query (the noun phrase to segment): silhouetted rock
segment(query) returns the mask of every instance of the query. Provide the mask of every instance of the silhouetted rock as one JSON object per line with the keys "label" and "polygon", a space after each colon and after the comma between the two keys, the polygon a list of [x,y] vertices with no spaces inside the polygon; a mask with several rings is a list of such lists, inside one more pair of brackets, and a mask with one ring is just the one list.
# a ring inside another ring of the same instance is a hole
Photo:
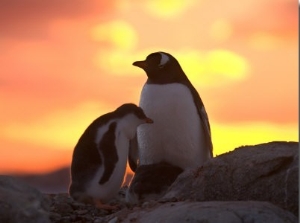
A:
{"label": "silhouetted rock", "polygon": [[0,178],[0,222],[11,223],[18,223],[22,222],[31,223],[46,223],[50,222],[48,215],[49,209],[49,200],[44,197],[39,191],[35,189],[18,179],[9,176],[5,176],[1,175]]}
{"label": "silhouetted rock", "polygon": [[[43,193],[49,194],[60,193],[67,193],[69,189],[70,181],[70,168],[71,167],[67,166],[48,173],[38,174],[14,174],[13,176],[25,182],[29,185],[34,187]],[[129,185],[130,182],[133,176],[131,172],[125,176],[123,185],[125,186]]]}
{"label": "silhouetted rock", "polygon": [[69,186],[70,182],[70,167],[65,167],[59,169],[52,172],[41,174],[32,174],[14,175],[16,178],[20,179],[25,182],[29,185],[34,187],[40,191],[44,193],[67,193],[68,191]]}
{"label": "silhouetted rock", "polygon": [[192,202],[187,201],[183,202],[171,202],[164,204],[154,203],[145,207],[137,208],[132,210],[126,209],[106,217],[103,222],[116,222],[131,223],[135,222],[150,223],[156,222],[171,223],[198,222],[213,223],[265,223],[269,222],[276,223],[297,223],[298,221],[296,217],[291,213],[281,209],[267,202],[247,201],[217,202]]}
{"label": "silhouetted rock", "polygon": [[195,201],[232,201],[245,200],[268,201],[282,208],[290,211],[298,216],[298,162],[299,144],[294,142],[272,142],[253,146],[247,146],[241,147],[231,152],[218,156],[197,169],[186,172],[180,175],[170,188],[168,192],[163,199],[175,199],[182,200],[191,199]]}

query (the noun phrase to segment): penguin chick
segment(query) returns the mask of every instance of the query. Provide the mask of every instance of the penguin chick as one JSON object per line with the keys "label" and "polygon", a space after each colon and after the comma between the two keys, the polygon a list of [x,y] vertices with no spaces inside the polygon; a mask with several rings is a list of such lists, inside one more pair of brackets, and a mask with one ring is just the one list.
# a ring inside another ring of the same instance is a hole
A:
{"label": "penguin chick", "polygon": [[156,52],[147,56],[146,60],[133,62],[133,65],[143,69],[146,73],[148,78],[143,88],[141,93],[139,106],[151,117],[156,121],[153,125],[145,126],[140,126],[137,130],[137,137],[132,140],[129,156],[129,165],[134,172],[138,165],[147,165],[164,162],[177,166],[183,169],[194,168],[201,165],[213,156],[212,151],[213,147],[211,137],[210,125],[204,105],[197,91],[193,86],[185,74],[177,60],[170,54],[163,52]]}
{"label": "penguin chick", "polygon": [[134,138],[138,126],[145,123],[154,123],[151,119],[147,117],[141,108],[133,104],[124,104],[112,112],[102,115],[91,123],[83,133],[74,149],[71,166],[71,183],[69,189],[69,193],[72,198],[80,202],[96,204],[100,208],[111,209],[103,204],[111,200],[117,193],[121,185],[125,173],[130,139]]}

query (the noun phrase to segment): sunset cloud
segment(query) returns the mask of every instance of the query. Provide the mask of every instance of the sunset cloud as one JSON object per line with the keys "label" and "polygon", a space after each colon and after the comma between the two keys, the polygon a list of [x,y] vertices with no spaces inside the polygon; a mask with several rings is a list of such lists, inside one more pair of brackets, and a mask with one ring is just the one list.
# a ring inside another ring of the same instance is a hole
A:
{"label": "sunset cloud", "polygon": [[[193,83],[198,86],[218,86],[245,79],[249,73],[249,65],[246,59],[233,52],[225,50],[214,50],[206,52],[193,50],[194,49],[182,49],[176,51],[170,50],[165,52],[171,53],[178,60],[186,74]],[[120,48],[113,48],[103,50],[99,50],[99,52],[95,58],[95,64],[106,71],[116,75],[130,75],[139,76],[143,74],[142,71],[131,66],[132,63],[137,60],[144,60],[149,54],[161,50],[153,49],[147,49],[138,52],[134,51],[121,50]]]}
{"label": "sunset cloud", "polygon": [[7,124],[5,129],[0,129],[0,135],[10,140],[27,144],[30,143],[34,145],[39,146],[42,148],[51,145],[57,149],[72,149],[81,135],[90,123],[98,117],[104,114],[115,110],[115,108],[100,101],[94,102],[86,102],[71,109],[53,112],[42,118],[38,118],[29,122],[23,124],[19,123],[15,123]]}
{"label": "sunset cloud", "polygon": [[50,145],[46,145],[42,147],[39,145],[35,145],[29,142],[29,143],[11,140],[5,138],[0,136],[0,140],[2,144],[7,146],[10,148],[6,149],[1,148],[0,166],[0,170],[1,174],[31,173],[43,173],[56,170],[63,167],[68,166],[71,162],[72,157],[72,153],[70,150],[54,148]]}
{"label": "sunset cloud", "polygon": [[272,34],[267,32],[263,32],[255,32],[248,38],[248,42],[249,46],[255,49],[260,50],[264,50],[262,51],[275,49],[277,48],[287,44],[286,41],[281,38],[282,37],[275,36]]}
{"label": "sunset cloud", "polygon": [[145,2],[145,6],[146,10],[150,13],[155,16],[158,16],[162,18],[171,18],[173,17],[178,16],[184,12],[188,8],[192,6],[195,2],[195,0],[185,0],[187,1],[175,0],[171,1],[167,0],[146,0]]}
{"label": "sunset cloud", "polygon": [[296,141],[298,137],[298,132],[294,130],[297,129],[299,125],[295,124],[280,125],[271,123],[263,122],[243,122],[245,123],[232,124],[229,126],[225,124],[219,123],[212,123],[212,136],[214,148],[214,155],[219,155],[232,150],[235,148],[245,145],[252,145],[274,141],[275,138],[277,142],[278,141]]}
{"label": "sunset cloud", "polygon": [[0,0],[0,16],[1,38],[25,39],[33,39],[35,40],[48,38],[48,28],[54,20],[61,19],[70,20],[87,18],[93,16],[99,15],[103,16],[114,9],[114,1],[100,1],[92,0],[88,1],[80,0],[66,0],[62,1],[58,0],[45,1],[35,0]]}
{"label": "sunset cloud", "polygon": [[137,1],[117,0],[109,1],[61,0],[1,0],[0,5],[1,46],[0,55],[1,66],[0,83],[0,136],[2,160],[0,158],[0,171],[19,170],[44,170],[69,164],[72,150],[82,132],[92,120],[126,102],[138,103],[141,89],[147,78],[144,71],[131,65],[135,61],[145,59],[148,54],[158,51],[165,51],[176,57],[203,100],[210,119],[215,150],[215,154],[220,154],[241,145],[259,143],[276,140],[298,140],[298,17],[298,3],[292,0],[273,0],[255,1],[251,0],[223,2],[204,0],[199,1],[191,0],[186,1],[150,0]]}
{"label": "sunset cloud", "polygon": [[194,84],[200,86],[216,86],[225,85],[231,82],[242,80],[247,77],[249,70],[249,65],[246,59],[231,51],[223,50],[216,49],[211,51],[206,52],[202,52],[191,50],[183,50],[183,52],[178,52],[178,59],[184,70],[187,75]]}
{"label": "sunset cloud", "polygon": [[138,36],[136,32],[132,26],[124,21],[120,20],[114,20],[116,21],[112,21],[97,25],[91,31],[91,36],[93,40],[101,42],[105,42],[111,44],[115,48],[123,50],[131,50],[135,48],[138,41]]}
{"label": "sunset cloud", "polygon": [[[295,28],[298,23],[298,5],[296,1],[290,0],[278,0],[274,1],[267,1],[252,3],[247,10],[244,6],[243,14],[236,14],[232,17],[232,21],[236,35],[248,39],[248,38],[252,39],[252,34],[257,35],[257,33],[265,33],[270,36],[272,35],[273,39],[286,39],[284,38],[293,39],[296,37],[297,30]],[[240,4],[244,4],[244,2],[240,2]]]}
{"label": "sunset cloud", "polygon": [[232,24],[228,20],[224,19],[219,19],[215,21],[214,21],[210,28],[209,32],[212,38],[217,41],[219,42],[227,40],[232,36],[233,30]]}

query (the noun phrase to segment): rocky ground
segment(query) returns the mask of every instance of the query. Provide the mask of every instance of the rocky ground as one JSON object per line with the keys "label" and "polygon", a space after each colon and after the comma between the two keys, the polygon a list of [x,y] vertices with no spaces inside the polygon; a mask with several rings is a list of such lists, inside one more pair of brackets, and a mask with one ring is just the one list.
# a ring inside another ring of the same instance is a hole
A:
{"label": "rocky ground", "polygon": [[67,223],[71,222],[78,223],[98,223],[107,222],[107,216],[128,208],[124,202],[125,198],[125,190],[128,188],[122,188],[119,193],[116,199],[110,202],[110,205],[116,206],[116,210],[107,210],[99,209],[92,205],[87,204],[83,204],[75,201],[66,193],[56,194],[47,194],[46,196],[50,201],[50,218],[51,222],[56,223]]}
{"label": "rocky ground", "polygon": [[[217,222],[228,223],[234,222],[239,223],[256,223],[261,222],[294,223],[298,222],[298,206],[299,143],[293,142],[272,142],[253,146],[243,146],[233,151],[214,158],[201,167],[196,169],[183,172],[167,190],[162,193],[160,198],[154,201],[147,198],[147,193],[143,195],[146,200],[137,205],[127,205],[124,200],[127,187],[122,188],[117,196],[110,204],[118,207],[114,210],[101,210],[91,205],[82,204],[74,201],[66,193],[44,194],[20,180],[9,176],[0,176],[0,222],[11,223],[19,222],[34,223],[65,223],[69,222],[82,223],[93,223],[140,222],[144,223],[161,222],[171,223],[192,222],[202,222],[213,223]],[[153,179],[149,183],[145,178],[142,184],[153,183]],[[150,166],[149,172],[154,169]]]}
{"label": "rocky ground", "polygon": [[[258,222],[263,223],[267,222],[288,223],[297,223],[299,219],[291,213],[283,210],[267,202],[246,201],[230,202],[220,202],[216,201],[208,202],[194,202],[190,200],[183,201],[179,201],[175,199],[167,201],[151,201],[145,202],[140,205],[132,206],[128,206],[124,203],[119,201],[110,203],[120,205],[117,209],[109,211],[96,209],[96,207],[75,202],[66,194],[46,195],[51,201],[49,219],[54,223],[114,223],[120,222],[137,223],[170,222],[168,223],[185,222],[230,223],[234,222],[239,223],[254,223]],[[124,198],[123,189],[118,196]]]}

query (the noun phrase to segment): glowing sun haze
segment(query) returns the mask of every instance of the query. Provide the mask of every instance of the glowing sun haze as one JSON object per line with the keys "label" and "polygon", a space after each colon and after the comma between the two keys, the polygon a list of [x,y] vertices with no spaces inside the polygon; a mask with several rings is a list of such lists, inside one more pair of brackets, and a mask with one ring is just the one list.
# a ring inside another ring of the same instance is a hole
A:
{"label": "glowing sun haze", "polygon": [[0,60],[1,64],[0,83],[0,139],[1,145],[0,172],[41,172],[53,170],[70,164],[73,149],[83,131],[95,118],[114,109],[123,103],[132,102],[138,104],[140,91],[146,79],[145,72],[131,65],[134,61],[145,59],[148,54],[157,51],[164,51],[170,53],[178,59],[185,72],[200,94],[203,100],[210,119],[215,156],[240,146],[281,140],[298,141],[298,4],[293,0],[266,0],[262,1],[244,0],[235,0],[223,2],[206,0],[171,1],[167,0],[121,0],[105,1],[93,0],[89,1],[77,0],[1,0],[0,5]]}

